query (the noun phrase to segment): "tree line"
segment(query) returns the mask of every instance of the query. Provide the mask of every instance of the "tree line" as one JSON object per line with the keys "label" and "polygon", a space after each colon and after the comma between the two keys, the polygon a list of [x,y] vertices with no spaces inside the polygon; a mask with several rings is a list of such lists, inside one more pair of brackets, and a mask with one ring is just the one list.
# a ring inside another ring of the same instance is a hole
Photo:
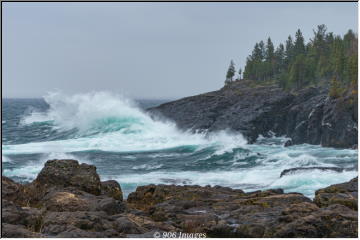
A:
{"label": "tree line", "polygon": [[[296,31],[294,39],[290,34],[285,42],[281,43],[275,48],[270,36],[266,42],[262,41],[256,43],[252,52],[247,58],[242,77],[240,68],[238,77],[236,80],[244,79],[260,83],[264,82],[273,81],[285,90],[297,90],[312,85],[328,84],[330,86],[329,95],[337,97],[350,88],[357,89],[357,43],[358,39],[356,34],[351,29],[343,36],[335,35],[331,32],[327,32],[327,27],[323,24],[318,26],[313,32],[314,34],[308,43],[305,42],[303,35],[300,29]],[[232,82],[236,72],[234,63],[232,60],[227,72],[225,84]]]}

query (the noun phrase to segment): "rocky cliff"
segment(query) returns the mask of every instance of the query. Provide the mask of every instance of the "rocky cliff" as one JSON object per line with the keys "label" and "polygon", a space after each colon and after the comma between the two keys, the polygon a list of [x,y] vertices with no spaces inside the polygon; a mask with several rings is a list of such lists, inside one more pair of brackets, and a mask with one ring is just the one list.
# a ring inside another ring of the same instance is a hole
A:
{"label": "rocky cliff", "polygon": [[2,237],[160,237],[170,233],[190,237],[198,236],[205,237],[351,237],[356,238],[358,234],[358,179],[317,190],[314,201],[298,193],[284,193],[282,189],[273,189],[246,193],[240,190],[217,186],[213,187],[162,185],[151,185],[138,187],[136,191],[130,194],[127,201],[123,200],[121,188],[117,182],[113,181],[102,182],[96,172],[96,166],[81,164],[74,160],[52,160],[47,162],[35,181],[25,185],[19,184],[6,177],[2,177]]}
{"label": "rocky cliff", "polygon": [[254,142],[260,134],[266,137],[273,133],[278,136],[286,136],[291,138],[294,144],[308,143],[313,144],[320,144],[327,147],[348,148],[357,147],[357,101],[349,97],[334,99],[329,98],[325,89],[319,88],[308,88],[293,93],[287,92],[274,85],[258,86],[248,81],[239,81],[228,85],[219,90],[170,102],[148,110],[155,117],[164,117],[175,121],[180,128],[203,131],[214,131],[226,129],[240,132],[247,138],[250,143]]}

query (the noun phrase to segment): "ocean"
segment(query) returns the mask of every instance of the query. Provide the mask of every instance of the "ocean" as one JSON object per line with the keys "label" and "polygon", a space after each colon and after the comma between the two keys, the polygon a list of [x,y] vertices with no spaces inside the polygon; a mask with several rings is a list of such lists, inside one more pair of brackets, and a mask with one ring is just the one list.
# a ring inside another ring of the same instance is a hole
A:
{"label": "ocean", "polygon": [[286,137],[259,138],[255,144],[248,144],[242,135],[228,130],[210,133],[195,133],[179,130],[171,120],[154,118],[148,115],[144,109],[169,101],[167,100],[132,100],[115,94],[104,92],[94,92],[83,94],[66,95],[59,93],[52,93],[40,99],[2,99],[2,174],[20,182],[28,182],[33,180],[41,170],[45,162],[50,159],[75,159],[81,162],[95,165],[102,180],[115,179],[121,186],[125,197],[138,186],[147,184],[208,185],[220,185],[250,191],[278,188],[282,188],[286,192],[299,192],[313,199],[315,190],[333,184],[347,181],[358,175],[356,170],[340,172],[315,170],[293,173],[280,178],[280,174],[283,170],[296,167],[336,167],[357,168],[358,151],[350,149],[337,149],[305,144],[283,147]]}

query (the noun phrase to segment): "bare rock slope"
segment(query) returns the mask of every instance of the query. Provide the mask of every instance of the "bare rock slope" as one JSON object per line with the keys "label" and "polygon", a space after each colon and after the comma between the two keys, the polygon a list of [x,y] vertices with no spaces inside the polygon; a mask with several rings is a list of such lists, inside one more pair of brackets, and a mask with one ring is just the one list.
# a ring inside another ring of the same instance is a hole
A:
{"label": "bare rock slope", "polygon": [[254,142],[260,134],[267,137],[271,131],[278,136],[285,135],[292,138],[294,144],[308,143],[313,144],[319,144],[330,147],[349,148],[357,146],[357,105],[356,100],[349,97],[334,99],[329,98],[325,89],[312,87],[293,93],[287,92],[274,85],[260,86],[254,86],[252,82],[246,81],[239,81],[228,85],[217,91],[202,94],[166,103],[147,110],[155,116],[161,116],[175,121],[179,127],[183,129],[214,131],[229,129],[240,132],[248,139],[250,143]]}

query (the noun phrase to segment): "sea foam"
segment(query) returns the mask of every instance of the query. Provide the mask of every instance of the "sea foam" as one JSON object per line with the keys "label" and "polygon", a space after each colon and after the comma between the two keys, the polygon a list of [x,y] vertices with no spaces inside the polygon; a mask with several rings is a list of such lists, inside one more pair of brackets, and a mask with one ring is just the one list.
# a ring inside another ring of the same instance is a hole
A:
{"label": "sea foam", "polygon": [[58,131],[67,131],[73,129],[77,130],[77,134],[68,139],[51,141],[35,142],[25,144],[9,145],[2,152],[6,154],[57,152],[66,152],[87,151],[94,150],[116,152],[149,151],[173,148],[183,146],[204,146],[215,145],[219,147],[219,154],[225,151],[229,151],[236,147],[245,147],[246,141],[241,134],[232,134],[228,131],[220,131],[216,133],[207,134],[203,133],[192,133],[188,131],[182,131],[177,128],[175,123],[168,120],[155,120],[149,115],[136,106],[132,101],[119,95],[112,94],[107,92],[95,92],[83,94],[77,94],[69,96],[58,92],[49,94],[43,98],[50,107],[47,112],[33,112],[29,115],[25,116],[22,121],[23,124],[30,124],[53,121],[53,127]]}

